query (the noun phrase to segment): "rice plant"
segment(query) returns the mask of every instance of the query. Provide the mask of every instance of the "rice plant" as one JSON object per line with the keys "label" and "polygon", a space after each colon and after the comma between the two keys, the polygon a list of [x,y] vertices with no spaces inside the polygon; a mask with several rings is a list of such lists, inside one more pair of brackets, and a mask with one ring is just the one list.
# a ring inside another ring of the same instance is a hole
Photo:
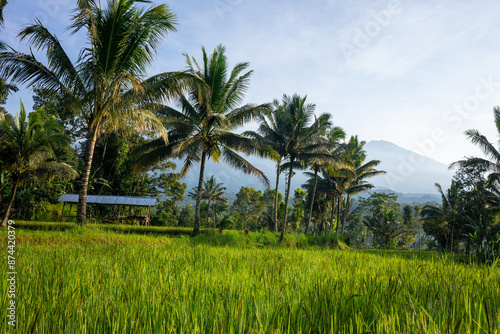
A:
{"label": "rice plant", "polygon": [[[446,256],[429,256],[425,259],[392,253],[313,248],[303,249],[280,247],[273,241],[271,246],[264,246],[269,240],[257,243],[258,247],[232,247],[226,242],[218,246],[206,241],[197,242],[188,237],[168,238],[161,236],[135,236],[95,230],[69,230],[65,231],[18,231],[16,249],[17,288],[16,299],[17,332],[60,333],[349,333],[498,333],[500,326],[500,270],[496,267],[461,264]],[[0,273],[0,315],[5,320],[7,313],[7,271],[5,267]],[[4,332],[11,330],[6,322],[2,322]],[[214,235],[215,239],[229,237]]]}

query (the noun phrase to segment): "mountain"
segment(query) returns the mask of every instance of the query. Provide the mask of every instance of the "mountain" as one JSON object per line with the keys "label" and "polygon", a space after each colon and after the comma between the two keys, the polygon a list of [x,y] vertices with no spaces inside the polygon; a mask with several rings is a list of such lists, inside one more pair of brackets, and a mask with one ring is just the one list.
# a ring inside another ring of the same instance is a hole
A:
{"label": "mountain", "polygon": [[[365,145],[368,160],[381,160],[378,170],[385,170],[387,174],[375,177],[369,180],[378,188],[374,191],[394,192],[400,195],[400,201],[405,203],[416,202],[422,203],[430,201],[441,201],[434,184],[438,181],[446,190],[449,186],[453,173],[448,170],[447,166],[436,161],[400,147],[387,141],[371,141]],[[207,160],[205,172],[205,178],[214,175],[218,182],[222,182],[227,189],[226,196],[231,203],[234,199],[236,194],[242,186],[264,190],[266,188],[261,181],[254,177],[243,173],[222,162],[218,164]],[[256,157],[246,157],[252,164],[264,172],[270,181],[270,186],[274,189],[276,177],[276,165],[273,161]],[[198,185],[199,165],[194,165],[183,180],[187,185],[187,192]],[[292,189],[296,189],[306,182],[307,177],[298,170],[292,179]],[[285,174],[281,174],[280,181],[280,192],[285,193]],[[177,165],[177,173],[182,165],[182,161],[175,161]]]}
{"label": "mountain", "polygon": [[386,174],[375,177],[370,180],[375,186],[380,187],[387,188],[400,193],[415,193],[438,194],[434,183],[439,183],[446,190],[451,183],[454,172],[448,169],[446,165],[414,152],[407,150],[387,141],[371,141],[364,146],[367,153],[367,160],[380,160],[381,162],[377,169],[386,170]]}

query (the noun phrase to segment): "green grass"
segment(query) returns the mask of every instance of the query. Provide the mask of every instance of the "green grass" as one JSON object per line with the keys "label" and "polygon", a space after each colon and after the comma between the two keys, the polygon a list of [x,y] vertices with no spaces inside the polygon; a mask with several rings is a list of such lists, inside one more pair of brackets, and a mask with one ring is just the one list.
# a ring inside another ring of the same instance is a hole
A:
{"label": "green grass", "polygon": [[[302,249],[294,247],[303,242],[302,237],[289,237],[290,247],[278,247],[272,234],[251,234],[247,236],[234,232],[210,236],[166,238],[160,235],[140,235],[119,233],[97,229],[72,228],[65,231],[46,231],[16,230],[17,308],[18,332],[65,333],[302,333],[497,333],[500,326],[500,270],[496,267],[460,264],[447,256],[429,256],[425,259],[400,255],[396,252],[368,252],[311,247]],[[7,293],[6,269],[3,265],[0,274],[0,316],[6,320]],[[2,238],[6,240],[6,231],[1,231]],[[3,331],[8,326],[2,321]]]}
{"label": "green grass", "polygon": [[[151,226],[145,226],[122,224],[89,224],[85,226],[87,229],[96,230],[113,231],[118,233],[129,234],[163,235],[177,236],[178,235],[191,235],[192,228],[167,227]],[[30,221],[16,221],[16,227],[19,229],[28,230],[51,231],[63,231],[80,228],[79,224],[68,222],[52,222]],[[201,229],[201,233],[213,233],[213,229]]]}
{"label": "green grass", "polygon": [[[103,231],[114,232],[120,234],[159,236],[177,237],[178,236],[190,236],[193,229],[189,227],[144,226],[123,224],[89,224],[83,227],[75,223],[26,221],[16,221],[16,228],[21,230],[44,231],[70,231],[71,233],[89,231],[96,233]],[[198,237],[190,239],[193,244],[202,244],[215,246],[250,247],[263,247],[272,246],[278,242],[278,236],[268,231],[258,232],[251,232],[246,236],[242,231],[224,230],[222,234],[212,228],[202,228]],[[282,245],[286,247],[301,248],[307,248],[313,246],[344,249],[348,248],[342,240],[334,233],[317,236],[308,236],[301,234],[286,234],[284,239]]]}

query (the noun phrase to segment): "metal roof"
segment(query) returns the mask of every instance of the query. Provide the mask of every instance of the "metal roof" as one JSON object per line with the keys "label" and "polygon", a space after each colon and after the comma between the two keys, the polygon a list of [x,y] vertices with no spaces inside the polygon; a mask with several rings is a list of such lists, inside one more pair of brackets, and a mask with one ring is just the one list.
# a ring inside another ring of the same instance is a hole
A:
{"label": "metal roof", "polygon": [[[154,206],[156,202],[156,198],[150,197],[141,197],[119,196],[93,195],[87,195],[87,204],[99,204],[118,205],[141,206]],[[74,203],[78,203],[79,194],[64,194],[57,200],[60,202]]]}

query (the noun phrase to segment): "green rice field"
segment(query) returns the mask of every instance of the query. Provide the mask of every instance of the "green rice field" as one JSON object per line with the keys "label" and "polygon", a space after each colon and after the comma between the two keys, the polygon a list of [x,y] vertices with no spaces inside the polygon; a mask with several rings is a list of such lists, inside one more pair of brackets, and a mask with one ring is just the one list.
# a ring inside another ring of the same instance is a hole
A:
{"label": "green rice field", "polygon": [[65,231],[16,231],[16,309],[17,327],[14,331],[7,323],[8,289],[6,262],[7,231],[1,231],[4,259],[0,275],[2,331],[6,332],[31,333],[500,333],[500,270],[496,265],[490,266],[460,263],[450,256],[435,254],[402,254],[377,251],[370,252],[312,247],[278,247],[274,240],[263,237],[242,246],[217,242],[217,238],[245,239],[243,233],[229,232],[225,235],[201,236],[193,239],[185,236],[175,237],[126,235],[108,231],[69,229]]}

